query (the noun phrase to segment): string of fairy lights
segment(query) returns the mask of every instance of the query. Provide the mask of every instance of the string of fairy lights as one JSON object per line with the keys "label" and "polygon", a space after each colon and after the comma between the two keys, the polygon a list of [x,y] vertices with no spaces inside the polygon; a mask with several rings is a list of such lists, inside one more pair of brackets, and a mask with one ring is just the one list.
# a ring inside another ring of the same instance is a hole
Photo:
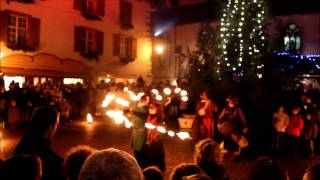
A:
{"label": "string of fairy lights", "polygon": [[[119,125],[123,125],[127,128],[131,128],[134,126],[124,111],[124,109],[127,109],[133,104],[140,100],[141,97],[147,93],[143,92],[140,92],[136,94],[127,87],[124,87],[123,92],[108,93],[102,103],[102,108],[106,109],[106,114],[110,119],[114,121],[114,123]],[[151,89],[151,95],[157,102],[162,103],[173,96],[180,96],[181,101],[188,101],[188,92],[176,86],[173,91],[170,87],[167,87],[162,90],[162,92],[157,89]],[[176,136],[182,140],[191,138],[189,133],[182,131],[176,132],[171,130],[167,130],[165,126],[156,126],[150,123],[145,123],[145,129],[153,129],[157,130],[160,134],[166,134],[170,137]],[[87,114],[87,123],[93,123],[93,118],[91,114]]]}
{"label": "string of fairy lights", "polygon": [[[222,51],[223,55],[221,59],[217,62],[217,72],[219,76],[223,66],[227,71],[232,72],[237,76],[242,76],[244,72],[244,66],[243,68],[244,59],[248,57],[259,57],[261,50],[264,46],[265,37],[262,30],[265,19],[265,8],[262,0],[228,0],[228,2],[223,10],[222,18],[220,22],[220,35],[222,39]],[[253,61],[248,63],[251,67],[255,68],[257,77],[262,78],[261,70],[264,66],[263,64]]]}

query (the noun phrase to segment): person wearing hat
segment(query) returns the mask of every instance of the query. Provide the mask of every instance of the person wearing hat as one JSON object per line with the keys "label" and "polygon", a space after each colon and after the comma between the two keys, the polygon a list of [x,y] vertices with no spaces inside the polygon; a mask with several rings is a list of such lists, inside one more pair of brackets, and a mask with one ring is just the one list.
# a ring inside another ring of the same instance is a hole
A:
{"label": "person wearing hat", "polygon": [[207,92],[203,91],[200,95],[200,102],[198,102],[196,109],[197,114],[199,121],[199,139],[212,138],[213,138],[214,134],[214,111],[215,113],[218,109],[216,105],[209,97]]}
{"label": "person wearing hat", "polygon": [[248,141],[241,135],[247,134],[248,130],[247,122],[243,112],[241,108],[238,105],[237,99],[235,96],[231,95],[226,98],[227,104],[225,108],[223,109],[218,118],[217,125],[219,131],[222,136],[228,151],[230,151],[234,153],[232,154],[236,156],[240,155],[240,149],[248,146]]}

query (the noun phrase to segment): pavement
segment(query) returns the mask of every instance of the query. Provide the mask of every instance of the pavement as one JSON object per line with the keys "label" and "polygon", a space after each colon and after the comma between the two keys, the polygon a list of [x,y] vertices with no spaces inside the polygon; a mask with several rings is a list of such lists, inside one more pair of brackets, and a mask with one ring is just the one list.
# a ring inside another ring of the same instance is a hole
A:
{"label": "pavement", "polygon": [[[96,120],[91,124],[90,124],[83,120],[69,122],[60,126],[56,134],[52,143],[52,147],[55,152],[61,156],[64,156],[67,150],[71,147],[82,144],[88,145],[98,149],[102,149],[112,147],[123,150],[132,154],[132,150],[130,148],[130,140],[131,130],[119,125],[114,124],[113,122],[107,119]],[[166,164],[167,168],[164,174],[165,179],[167,179],[175,166],[183,162],[191,163],[193,161],[192,157],[194,144],[192,140],[181,140],[176,137],[163,136],[162,138],[166,156]],[[317,155],[312,157],[293,156],[278,156],[273,158],[281,164],[288,172],[291,180],[297,180],[301,179],[305,169],[315,164],[320,163],[320,156]],[[258,156],[254,156],[247,155],[243,158],[236,161],[230,157],[226,157],[224,164],[231,180],[241,180],[247,178],[252,164],[257,157]],[[22,136],[27,130],[27,128],[7,127],[2,131],[1,146],[1,153],[0,155],[1,159],[6,159],[11,156],[16,145]]]}

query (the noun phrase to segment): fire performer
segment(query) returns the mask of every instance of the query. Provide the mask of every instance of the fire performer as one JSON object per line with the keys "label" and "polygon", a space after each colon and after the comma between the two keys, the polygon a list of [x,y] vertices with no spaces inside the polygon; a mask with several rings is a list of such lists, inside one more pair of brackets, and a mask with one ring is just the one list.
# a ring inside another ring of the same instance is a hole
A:
{"label": "fire performer", "polygon": [[216,112],[218,108],[217,107],[209,98],[207,92],[203,91],[200,95],[200,101],[197,105],[196,110],[198,116],[200,120],[199,123],[199,139],[202,139],[209,138],[213,139],[214,133],[214,112]]}
{"label": "fire performer", "polygon": [[[155,129],[147,129],[146,154],[146,164],[147,166],[151,166],[153,165],[158,166],[161,171],[165,171],[165,155],[163,145],[160,139],[159,138],[159,134],[157,128],[153,128]],[[149,114],[147,118],[147,123],[149,123],[156,127],[161,123],[162,118],[162,114],[161,105],[157,103],[151,103],[149,107]]]}
{"label": "fire performer", "polygon": [[147,132],[145,127],[146,119],[148,114],[148,110],[149,98],[147,95],[143,95],[140,99],[137,104],[133,105],[130,109],[130,113],[129,116],[128,116],[133,125],[132,135],[131,146],[134,151],[135,158],[136,158],[138,162],[141,167],[145,167],[145,158],[144,149],[146,142],[147,136]]}
{"label": "fire performer", "polygon": [[246,119],[241,109],[238,105],[236,96],[231,95],[225,100],[227,101],[227,105],[222,111],[218,118],[218,122],[217,126],[221,135],[222,135],[225,141],[224,141],[227,148],[227,150],[231,151],[235,157],[240,155],[240,150],[245,147],[249,145],[248,144],[247,140],[242,136],[240,135],[245,134],[247,134],[248,130],[247,123]]}

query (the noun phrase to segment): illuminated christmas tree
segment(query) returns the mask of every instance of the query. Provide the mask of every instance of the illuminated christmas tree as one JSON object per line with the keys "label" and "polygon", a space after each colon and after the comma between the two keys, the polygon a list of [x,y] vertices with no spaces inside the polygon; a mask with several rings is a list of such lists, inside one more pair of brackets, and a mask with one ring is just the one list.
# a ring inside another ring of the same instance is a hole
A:
{"label": "illuminated christmas tree", "polygon": [[189,84],[190,85],[195,87],[195,90],[204,89],[208,89],[214,85],[217,82],[218,78],[216,71],[215,72],[216,66],[217,49],[216,47],[217,43],[216,42],[216,34],[214,30],[208,23],[203,23],[198,33],[196,48],[194,51],[187,55],[188,59],[188,72],[184,78],[188,80]]}
{"label": "illuminated christmas tree", "polygon": [[265,36],[263,30],[266,20],[266,14],[265,5],[262,0],[228,0],[228,2],[223,10],[223,11],[220,23],[220,31],[222,51],[222,55],[217,62],[217,67],[216,71],[222,79],[226,75],[230,75],[236,79],[262,78],[262,71],[264,67],[262,63],[263,54],[266,49],[265,40]]}

